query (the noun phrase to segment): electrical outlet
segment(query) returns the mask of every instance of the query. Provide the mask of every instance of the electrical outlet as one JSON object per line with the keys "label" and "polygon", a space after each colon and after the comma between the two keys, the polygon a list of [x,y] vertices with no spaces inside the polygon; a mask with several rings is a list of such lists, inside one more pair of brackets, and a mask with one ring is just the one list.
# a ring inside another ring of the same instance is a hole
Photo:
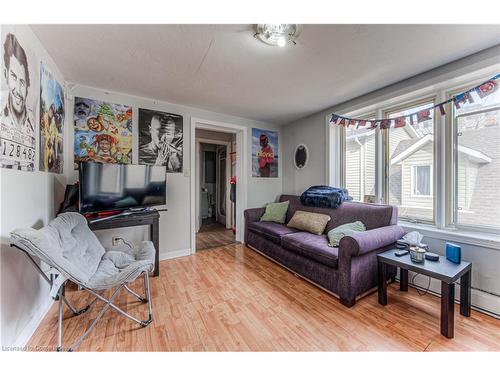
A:
{"label": "electrical outlet", "polygon": [[112,246],[118,246],[120,239],[120,237],[112,237]]}

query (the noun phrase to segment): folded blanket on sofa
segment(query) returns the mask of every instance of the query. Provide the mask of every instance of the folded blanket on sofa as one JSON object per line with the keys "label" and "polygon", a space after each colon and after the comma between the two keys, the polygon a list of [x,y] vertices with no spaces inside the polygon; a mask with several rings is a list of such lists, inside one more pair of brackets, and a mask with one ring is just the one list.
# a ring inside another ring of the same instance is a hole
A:
{"label": "folded blanket on sofa", "polygon": [[343,188],[340,188],[323,185],[318,185],[316,186],[312,186],[302,193],[300,200],[303,205],[310,206],[333,208],[339,207],[343,201],[349,201],[353,198],[349,196],[347,190]]}

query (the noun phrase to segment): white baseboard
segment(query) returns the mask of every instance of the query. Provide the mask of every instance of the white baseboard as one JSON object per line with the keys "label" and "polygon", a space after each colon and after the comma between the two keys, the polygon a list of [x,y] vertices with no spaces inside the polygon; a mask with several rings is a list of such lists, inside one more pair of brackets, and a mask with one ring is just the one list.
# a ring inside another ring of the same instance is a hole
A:
{"label": "white baseboard", "polygon": [[[500,318],[500,298],[496,296],[477,289],[471,288],[471,302],[472,308],[492,316],[496,318]],[[423,275],[417,276],[414,283],[410,282],[415,274],[410,271],[408,276],[409,284],[424,290],[427,289],[428,281],[428,277]],[[431,279],[429,290],[429,293],[439,296],[441,295],[441,282],[435,279]],[[460,285],[455,284],[455,302],[458,303],[460,295]]]}
{"label": "white baseboard", "polygon": [[27,324],[18,336],[16,342],[13,346],[18,347],[24,347],[26,346],[38,327],[49,311],[54,301],[52,298],[48,297],[47,300],[37,309],[33,311],[35,315],[31,318]]}
{"label": "white baseboard", "polygon": [[160,252],[159,257],[159,261],[170,259],[186,256],[191,255],[191,249],[189,248],[187,249],[182,249],[173,251],[165,252]]}

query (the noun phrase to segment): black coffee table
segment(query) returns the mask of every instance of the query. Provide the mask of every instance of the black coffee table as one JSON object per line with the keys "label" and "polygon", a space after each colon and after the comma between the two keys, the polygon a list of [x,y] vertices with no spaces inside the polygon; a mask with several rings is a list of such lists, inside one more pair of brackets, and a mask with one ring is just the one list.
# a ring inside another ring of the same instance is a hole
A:
{"label": "black coffee table", "polygon": [[472,264],[463,260],[459,265],[449,261],[444,257],[440,256],[439,261],[433,261],[425,260],[424,263],[415,263],[411,261],[409,254],[399,257],[394,254],[399,249],[392,249],[377,255],[378,265],[378,303],[385,306],[387,302],[386,266],[389,265],[395,266],[400,268],[400,291],[408,291],[408,271],[412,271],[420,274],[426,275],[441,281],[441,334],[448,338],[453,338],[454,334],[454,315],[455,283],[460,277],[460,314],[464,316],[469,317],[471,313],[471,274]]}

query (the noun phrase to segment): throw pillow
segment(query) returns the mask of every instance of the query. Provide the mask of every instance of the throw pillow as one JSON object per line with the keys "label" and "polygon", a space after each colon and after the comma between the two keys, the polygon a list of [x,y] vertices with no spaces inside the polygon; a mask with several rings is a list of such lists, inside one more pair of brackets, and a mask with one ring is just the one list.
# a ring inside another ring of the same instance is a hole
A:
{"label": "throw pillow", "polygon": [[269,221],[284,224],[286,219],[286,215],[289,205],[289,200],[284,202],[274,203],[268,203],[265,208],[265,212],[260,219],[260,221]]}
{"label": "throw pillow", "polygon": [[321,235],[324,231],[328,223],[331,219],[329,215],[322,214],[303,211],[297,210],[287,225],[289,227],[309,232],[314,234]]}
{"label": "throw pillow", "polygon": [[360,221],[356,221],[356,222],[344,224],[330,230],[327,235],[329,242],[329,246],[333,247],[337,247],[341,239],[345,236],[364,231],[366,230],[365,225]]}

